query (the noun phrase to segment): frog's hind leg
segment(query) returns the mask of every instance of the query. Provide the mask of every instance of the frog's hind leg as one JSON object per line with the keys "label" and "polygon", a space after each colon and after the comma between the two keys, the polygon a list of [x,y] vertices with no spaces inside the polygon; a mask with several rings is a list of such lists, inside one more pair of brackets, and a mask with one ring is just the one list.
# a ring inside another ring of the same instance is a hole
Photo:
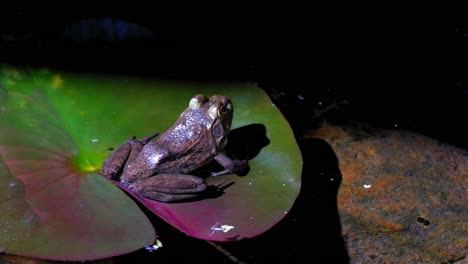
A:
{"label": "frog's hind leg", "polygon": [[196,176],[181,174],[159,174],[152,177],[130,184],[130,188],[141,195],[149,199],[164,202],[172,202],[189,199],[200,197],[207,189],[207,185],[204,179]]}
{"label": "frog's hind leg", "polygon": [[108,156],[104,162],[102,170],[102,174],[106,177],[114,179],[118,177],[121,173],[123,165],[125,164],[128,159],[129,156],[132,148],[132,144],[128,141],[116,149]]}
{"label": "frog's hind leg", "polygon": [[129,162],[133,161],[137,157],[144,145],[145,145],[152,139],[159,135],[159,132],[146,137],[139,140],[134,137],[131,138],[126,142],[111,153],[105,161],[103,165],[102,174],[107,177],[114,179],[118,179],[121,174],[123,170],[123,166]]}
{"label": "frog's hind leg", "polygon": [[159,135],[159,133],[156,133],[138,140],[136,137],[133,137],[126,142],[131,145],[131,150],[125,163],[128,163],[134,160],[139,154],[144,146],[151,140]]}

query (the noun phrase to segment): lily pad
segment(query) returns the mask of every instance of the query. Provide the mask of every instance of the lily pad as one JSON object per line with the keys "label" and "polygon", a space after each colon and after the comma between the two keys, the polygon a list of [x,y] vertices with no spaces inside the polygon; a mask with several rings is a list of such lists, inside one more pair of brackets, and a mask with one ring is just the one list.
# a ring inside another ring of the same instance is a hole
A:
{"label": "lily pad", "polygon": [[[206,179],[210,185],[228,185],[221,196],[202,200],[171,204],[155,202],[131,193],[146,206],[169,223],[189,235],[203,239],[223,241],[253,237],[267,230],[284,217],[299,193],[302,161],[299,149],[288,123],[263,91],[253,84],[195,83],[98,75],[64,73],[43,69],[19,70],[4,66],[0,71],[0,178],[0,229],[18,230],[18,237],[7,236],[0,232],[0,248],[9,253],[52,259],[85,260],[121,254],[135,250],[155,240],[154,231],[148,220],[129,197],[99,174],[103,161],[111,151],[132,136],[140,138],[156,132],[163,132],[172,125],[194,94],[223,94],[231,97],[234,104],[233,136],[238,131],[248,131],[252,125],[262,128],[270,143],[249,156],[250,171],[245,176],[227,175]],[[12,211],[10,195],[21,205]],[[246,137],[246,141],[255,142],[255,133],[250,136],[244,134],[239,138]],[[13,222],[24,223],[29,218],[31,225],[10,226]],[[10,186],[13,182],[24,189],[13,192]]]}

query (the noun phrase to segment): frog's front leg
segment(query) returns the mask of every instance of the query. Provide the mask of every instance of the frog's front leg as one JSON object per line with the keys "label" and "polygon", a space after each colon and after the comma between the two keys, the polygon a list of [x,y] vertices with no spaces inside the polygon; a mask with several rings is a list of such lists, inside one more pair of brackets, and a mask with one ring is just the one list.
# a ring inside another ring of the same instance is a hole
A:
{"label": "frog's front leg", "polygon": [[102,170],[102,174],[107,177],[114,179],[116,179],[121,175],[124,165],[132,161],[137,157],[144,145],[146,145],[150,140],[159,135],[159,133],[156,133],[149,136],[139,140],[133,137],[126,142],[111,153],[104,162]]}
{"label": "frog's front leg", "polygon": [[236,174],[244,170],[247,166],[248,165],[246,160],[234,160],[228,157],[225,153],[221,152],[214,157],[214,158],[220,165],[224,167],[224,170],[217,172],[213,172],[212,171],[211,176],[218,176],[227,174],[236,173]]}
{"label": "frog's front leg", "polygon": [[188,199],[196,198],[202,195],[207,189],[207,185],[204,179],[196,176],[181,174],[159,174],[152,177],[136,181],[136,182],[129,184],[130,189],[131,189],[143,196],[150,199],[163,202],[171,202]]}

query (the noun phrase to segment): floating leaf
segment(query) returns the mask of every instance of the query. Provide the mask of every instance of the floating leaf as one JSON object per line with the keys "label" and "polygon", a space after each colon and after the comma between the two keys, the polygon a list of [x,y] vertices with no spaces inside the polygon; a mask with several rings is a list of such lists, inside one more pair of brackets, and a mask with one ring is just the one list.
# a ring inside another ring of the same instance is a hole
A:
{"label": "floating leaf", "polygon": [[78,148],[61,122],[60,118],[49,103],[43,90],[32,90],[35,86],[31,84],[25,89],[4,75],[1,83],[9,83],[8,90],[0,89],[0,208],[0,245],[6,252],[10,253],[50,259],[78,260],[95,259],[130,252],[154,241],[154,231],[149,221],[136,205],[119,190],[111,185],[98,174],[74,169],[70,163],[78,152]]}
{"label": "floating leaf", "polygon": [[[255,236],[267,230],[284,217],[299,193],[302,162],[300,152],[288,123],[263,91],[254,85],[217,83],[189,83],[118,77],[63,73],[34,69],[26,73],[5,67],[0,73],[0,107],[4,107],[0,115],[0,155],[9,173],[0,174],[0,178],[11,177],[22,182],[26,193],[24,210],[32,209],[38,218],[37,225],[32,230],[26,243],[20,243],[9,239],[2,245],[3,237],[0,233],[0,247],[4,247],[6,252],[55,259],[89,259],[127,252],[154,241],[154,234],[146,219],[133,202],[107,180],[98,174],[104,160],[112,150],[133,136],[140,138],[156,132],[163,132],[173,124],[181,112],[187,107],[189,99],[195,94],[202,93],[206,95],[223,94],[231,97],[234,104],[233,130],[230,139],[236,143],[229,148],[241,158],[249,158],[250,171],[245,176],[229,175],[207,178],[208,184],[226,186],[221,196],[183,203],[159,203],[132,194],[146,206],[169,223],[187,234],[203,239],[223,241],[241,239]],[[254,151],[250,150],[252,144],[263,143]],[[0,186],[0,201],[6,187]],[[19,217],[13,216],[6,221],[12,221]],[[0,210],[6,210],[1,203]]]}

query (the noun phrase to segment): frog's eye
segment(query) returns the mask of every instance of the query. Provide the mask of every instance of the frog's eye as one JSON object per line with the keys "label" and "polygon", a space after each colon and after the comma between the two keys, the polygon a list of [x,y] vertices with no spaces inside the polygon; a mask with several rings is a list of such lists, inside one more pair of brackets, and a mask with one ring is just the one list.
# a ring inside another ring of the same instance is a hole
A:
{"label": "frog's eye", "polygon": [[223,110],[226,111],[232,111],[233,107],[232,108],[232,103],[230,99],[226,98],[223,102],[222,105]]}
{"label": "frog's eye", "polygon": [[226,114],[227,113],[232,111],[232,104],[230,102],[226,102],[228,103],[221,104],[219,108],[218,106],[218,116],[221,117],[225,116]]}
{"label": "frog's eye", "polygon": [[198,94],[191,98],[191,99],[189,103],[189,108],[194,109],[198,109],[203,103],[207,101],[207,99],[204,95]]}

